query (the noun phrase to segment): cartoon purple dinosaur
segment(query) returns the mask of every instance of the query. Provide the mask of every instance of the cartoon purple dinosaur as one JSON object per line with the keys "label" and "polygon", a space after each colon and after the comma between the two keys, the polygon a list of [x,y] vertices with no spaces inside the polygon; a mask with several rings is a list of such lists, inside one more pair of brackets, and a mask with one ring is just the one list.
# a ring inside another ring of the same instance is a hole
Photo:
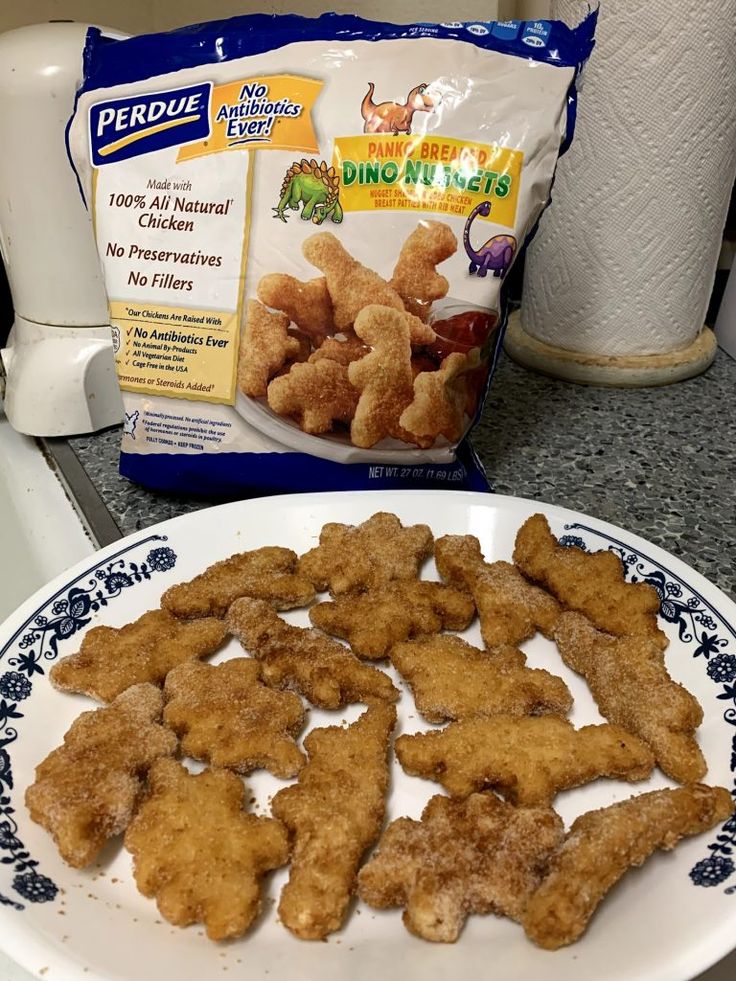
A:
{"label": "cartoon purple dinosaur", "polygon": [[512,236],[503,234],[494,236],[487,241],[476,251],[470,243],[470,228],[477,214],[486,217],[490,214],[492,203],[486,200],[477,205],[471,212],[466,221],[463,236],[465,250],[471,260],[469,268],[470,274],[476,274],[484,278],[491,269],[495,278],[504,278],[510,267],[517,247],[517,240]]}

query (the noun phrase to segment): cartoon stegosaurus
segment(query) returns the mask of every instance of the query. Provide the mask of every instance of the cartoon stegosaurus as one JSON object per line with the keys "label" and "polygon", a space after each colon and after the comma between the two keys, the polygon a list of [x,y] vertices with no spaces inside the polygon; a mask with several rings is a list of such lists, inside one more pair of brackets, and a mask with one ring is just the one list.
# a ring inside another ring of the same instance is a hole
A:
{"label": "cartoon stegosaurus", "polygon": [[304,159],[289,166],[282,184],[281,195],[278,206],[273,209],[277,218],[286,222],[285,211],[287,207],[296,211],[302,205],[301,218],[320,225],[329,216],[334,223],[340,223],[343,219],[343,210],[339,201],[339,178],[333,166],[328,168],[327,162],[317,163],[315,159],[309,160]]}

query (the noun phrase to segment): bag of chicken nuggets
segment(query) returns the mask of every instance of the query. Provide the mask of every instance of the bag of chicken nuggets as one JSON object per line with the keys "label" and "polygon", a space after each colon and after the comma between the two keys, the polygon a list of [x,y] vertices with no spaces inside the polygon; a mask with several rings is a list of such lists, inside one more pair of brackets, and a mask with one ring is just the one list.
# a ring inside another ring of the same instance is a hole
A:
{"label": "bag of chicken nuggets", "polygon": [[486,479],[466,438],[482,408],[505,326],[505,281],[549,199],[557,159],[573,135],[577,76],[593,45],[594,13],[574,29],[554,21],[393,25],[340,15],[318,17],[254,15],[117,41],[91,29],[87,38],[82,85],[68,132],[69,153],[92,218],[108,294],[117,371],[126,406],[120,471],[130,479],[161,489],[220,496],[304,490],[439,486],[486,490]]}

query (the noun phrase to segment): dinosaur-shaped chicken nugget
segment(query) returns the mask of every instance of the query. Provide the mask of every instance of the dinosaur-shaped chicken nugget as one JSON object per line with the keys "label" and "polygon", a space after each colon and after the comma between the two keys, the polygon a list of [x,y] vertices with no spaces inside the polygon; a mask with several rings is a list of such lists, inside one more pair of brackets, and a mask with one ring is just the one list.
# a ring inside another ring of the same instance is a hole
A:
{"label": "dinosaur-shaped chicken nugget", "polygon": [[404,527],[396,515],[386,512],[378,512],[358,526],[329,522],[322,527],[318,545],[300,557],[298,572],[311,581],[318,590],[328,589],[333,596],[379,588],[395,580],[417,580],[422,563],[433,552],[433,535],[428,525],[415,525]]}
{"label": "dinosaur-shaped chicken nugget", "polygon": [[332,303],[325,278],[321,276],[303,283],[290,275],[279,273],[272,273],[262,277],[258,284],[257,291],[258,299],[268,307],[281,311],[317,346],[329,335],[335,332],[333,317]]}
{"label": "dinosaur-shaped chicken nugget", "polygon": [[289,856],[288,837],[282,824],[273,818],[259,817],[244,811],[246,790],[240,778],[226,770],[207,770],[194,776],[176,761],[166,760],[154,766],[149,774],[150,790],[125,835],[125,847],[133,854],[135,879],[141,894],[155,899],[161,915],[173,925],[184,926],[202,921],[210,940],[225,940],[241,936],[253,922],[261,907],[261,880],[265,873],[285,865]]}
{"label": "dinosaur-shaped chicken nugget", "polygon": [[613,777],[634,781],[648,778],[654,766],[654,757],[646,744],[617,725],[591,725],[575,730],[570,722],[557,716],[523,717],[497,715],[489,717],[477,717],[453,723],[441,730],[402,736],[396,741],[396,753],[406,772],[438,781],[454,796],[461,797],[486,788],[495,789],[512,803],[524,806],[549,805],[559,791],[583,785],[601,777]]}
{"label": "dinosaur-shaped chicken nugget", "polygon": [[693,784],[682,788],[657,790],[582,815],[575,820],[563,844],[551,861],[551,870],[528,903],[522,921],[527,936],[541,947],[553,950],[574,942],[581,936],[599,904],[615,883],[632,867],[639,866],[658,849],[672,849],[681,838],[702,833],[728,818],[734,811],[733,799],[725,788]]}
{"label": "dinosaur-shaped chicken nugget", "polygon": [[275,313],[268,310],[256,300],[250,300],[247,307],[247,316],[241,339],[237,374],[239,390],[246,395],[256,397],[266,395],[268,382],[283,366],[288,359],[298,356],[300,349],[300,341],[288,334],[289,318],[282,313]]}
{"label": "dinosaur-shaped chicken nugget", "polygon": [[328,338],[320,347],[309,356],[310,363],[315,363],[324,359],[332,360],[346,366],[353,362],[361,359],[372,350],[358,338],[353,331],[349,331],[343,340],[332,337]]}
{"label": "dinosaur-shaped chicken nugget", "polygon": [[475,615],[474,604],[466,592],[439,583],[416,581],[394,581],[377,590],[361,594],[339,596],[335,601],[317,604],[309,610],[310,621],[323,631],[348,640],[353,651],[362,658],[377,659],[387,656],[393,644],[421,634],[431,634],[444,629],[464,630]]}
{"label": "dinosaur-shaped chicken nugget", "polygon": [[572,697],[563,680],[545,670],[527,668],[524,653],[512,647],[499,648],[493,653],[482,652],[456,636],[442,634],[395,645],[390,654],[393,665],[406,680],[412,690],[418,710],[429,722],[440,722],[482,715],[538,715],[547,714],[566,715],[572,705]]}
{"label": "dinosaur-shaped chicken nugget", "polygon": [[378,851],[359,873],[359,894],[366,904],[381,909],[405,905],[403,920],[408,930],[429,941],[455,942],[469,913],[505,915],[519,921],[528,899],[540,882],[550,855],[565,835],[561,818],[550,808],[515,808],[491,794],[473,794],[463,802],[435,795],[425,807],[420,822],[403,817],[391,823],[379,842]]}
{"label": "dinosaur-shaped chicken nugget", "polygon": [[413,399],[400,416],[399,423],[401,427],[422,440],[434,440],[441,434],[451,442],[459,441],[465,429],[465,409],[468,399],[467,372],[479,365],[479,348],[474,348],[467,354],[454,352],[442,361],[439,370],[420,372],[413,380]]}
{"label": "dinosaur-shaped chicken nugget", "polygon": [[397,261],[390,284],[400,295],[408,311],[426,321],[433,302],[446,296],[449,286],[448,280],[436,271],[436,266],[450,257],[456,252],[458,244],[455,236],[448,224],[438,221],[422,221],[404,242]]}
{"label": "dinosaur-shaped chicken nugget", "polygon": [[273,380],[268,387],[268,402],[271,409],[279,415],[296,417],[305,433],[318,434],[330,431],[335,421],[346,423],[353,418],[358,402],[359,394],[349,381],[347,367],[333,360],[325,359],[317,362],[293,365],[288,374]]}
{"label": "dinosaur-shaped chicken nugget", "polygon": [[277,792],[272,803],[273,812],[294,835],[294,848],[289,880],[282,893],[278,911],[282,923],[301,939],[321,939],[340,928],[356,883],[356,875],[363,852],[377,839],[383,821],[389,777],[387,748],[396,719],[394,706],[373,705],[350,727],[334,726],[313,730],[304,741],[310,759],[300,774],[298,784]]}
{"label": "dinosaur-shaped chicken nugget", "polygon": [[52,835],[63,859],[74,868],[83,868],[93,861],[108,840],[124,831],[131,819],[143,791],[146,773],[155,760],[174,754],[177,746],[176,736],[158,723],[164,701],[161,691],[153,685],[141,684],[130,688],[115,699],[110,706],[82,713],[73,723],[65,735],[63,745],[52,751],[37,767],[35,781],[27,789],[25,799],[31,818]]}
{"label": "dinosaur-shaped chicken nugget", "polygon": [[211,654],[222,644],[227,634],[224,624],[218,619],[206,617],[193,622],[182,622],[165,610],[154,610],[144,614],[135,621],[118,629],[105,626],[95,627],[86,633],[79,651],[62,659],[53,666],[50,673],[50,681],[59,690],[86,694],[105,702],[109,702],[132,685],[147,682],[162,684],[170,670],[178,664]]}
{"label": "dinosaur-shaped chicken nugget", "polygon": [[697,781],[705,775],[707,766],[695,737],[695,731],[703,719],[703,710],[693,695],[670,677],[665,664],[664,654],[653,635],[637,637],[612,637],[595,629],[589,620],[577,613],[564,613],[560,619],[554,635],[564,662],[584,677],[602,715],[610,721],[623,726],[643,739],[653,750],[660,768],[673,779],[684,784]]}
{"label": "dinosaur-shaped chicken nugget", "polygon": [[562,609],[557,601],[542,589],[528,582],[512,564],[501,561],[485,563],[479,541],[475,536],[448,535],[437,540],[435,554],[438,571],[445,580],[453,584],[470,590],[478,610],[483,641],[490,648],[506,645],[516,645],[531,637],[539,630],[550,639]]}
{"label": "dinosaur-shaped chicken nugget", "polygon": [[181,738],[182,753],[197,759],[244,774],[262,766],[278,777],[289,778],[297,775],[305,759],[293,740],[305,721],[304,709],[299,697],[290,692],[276,692],[262,684],[258,662],[248,658],[235,658],[214,666],[197,662],[183,664],[169,673],[163,692],[167,701],[163,719]]}
{"label": "dinosaur-shaped chicken nugget", "polygon": [[666,636],[658,627],[657,619],[660,603],[657,591],[646,582],[630,583],[625,581],[622,560],[610,551],[586,552],[575,546],[563,547],[553,535],[546,518],[540,513],[528,518],[517,534],[513,560],[525,576],[549,590],[564,607],[585,615],[600,629],[616,636],[647,636],[663,650],[668,644]]}
{"label": "dinosaur-shaped chicken nugget", "polygon": [[[352,327],[362,309],[371,304],[377,304],[405,313],[404,302],[394,288],[376,273],[353,258],[332,233],[322,232],[305,239],[302,248],[305,258],[324,273],[333,306],[336,332],[344,331]],[[436,336],[433,329],[409,312],[404,318],[412,344],[431,344]]]}
{"label": "dinosaur-shaped chicken nugget", "polygon": [[238,597],[247,596],[268,600],[278,609],[288,609],[308,605],[314,597],[314,589],[308,578],[297,570],[298,557],[291,549],[275,546],[265,547],[236,554],[211,566],[190,581],[170,587],[162,596],[161,605],[176,616],[186,619],[213,616],[221,617]]}
{"label": "dinosaur-shaped chicken nugget", "polygon": [[318,707],[332,709],[353,702],[381,699],[394,702],[400,695],[386,674],[362,663],[343,645],[315,631],[291,625],[280,618],[269,604],[262,601],[243,598],[231,605],[226,618],[229,629],[259,662],[263,681],[275,689],[293,688]]}
{"label": "dinosaur-shaped chicken nugget", "polygon": [[370,448],[386,436],[410,442],[431,443],[412,435],[399,424],[400,417],[413,398],[413,378],[409,331],[403,314],[386,306],[368,305],[361,310],[354,324],[356,334],[374,349],[369,354],[348,366],[348,375],[351,383],[361,394],[351,426],[351,440],[357,447]]}

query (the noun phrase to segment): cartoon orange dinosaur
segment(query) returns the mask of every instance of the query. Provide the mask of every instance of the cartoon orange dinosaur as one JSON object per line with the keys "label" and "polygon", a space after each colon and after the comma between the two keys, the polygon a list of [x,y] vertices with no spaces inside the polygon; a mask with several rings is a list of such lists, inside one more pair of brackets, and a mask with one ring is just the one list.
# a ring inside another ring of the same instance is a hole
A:
{"label": "cartoon orange dinosaur", "polygon": [[423,83],[411,89],[405,103],[385,102],[376,105],[372,99],[375,88],[374,83],[370,82],[367,92],[361,104],[361,112],[365,122],[364,133],[403,133],[410,134],[413,115],[416,111],[429,112],[436,106],[435,101],[426,93],[427,85]]}

